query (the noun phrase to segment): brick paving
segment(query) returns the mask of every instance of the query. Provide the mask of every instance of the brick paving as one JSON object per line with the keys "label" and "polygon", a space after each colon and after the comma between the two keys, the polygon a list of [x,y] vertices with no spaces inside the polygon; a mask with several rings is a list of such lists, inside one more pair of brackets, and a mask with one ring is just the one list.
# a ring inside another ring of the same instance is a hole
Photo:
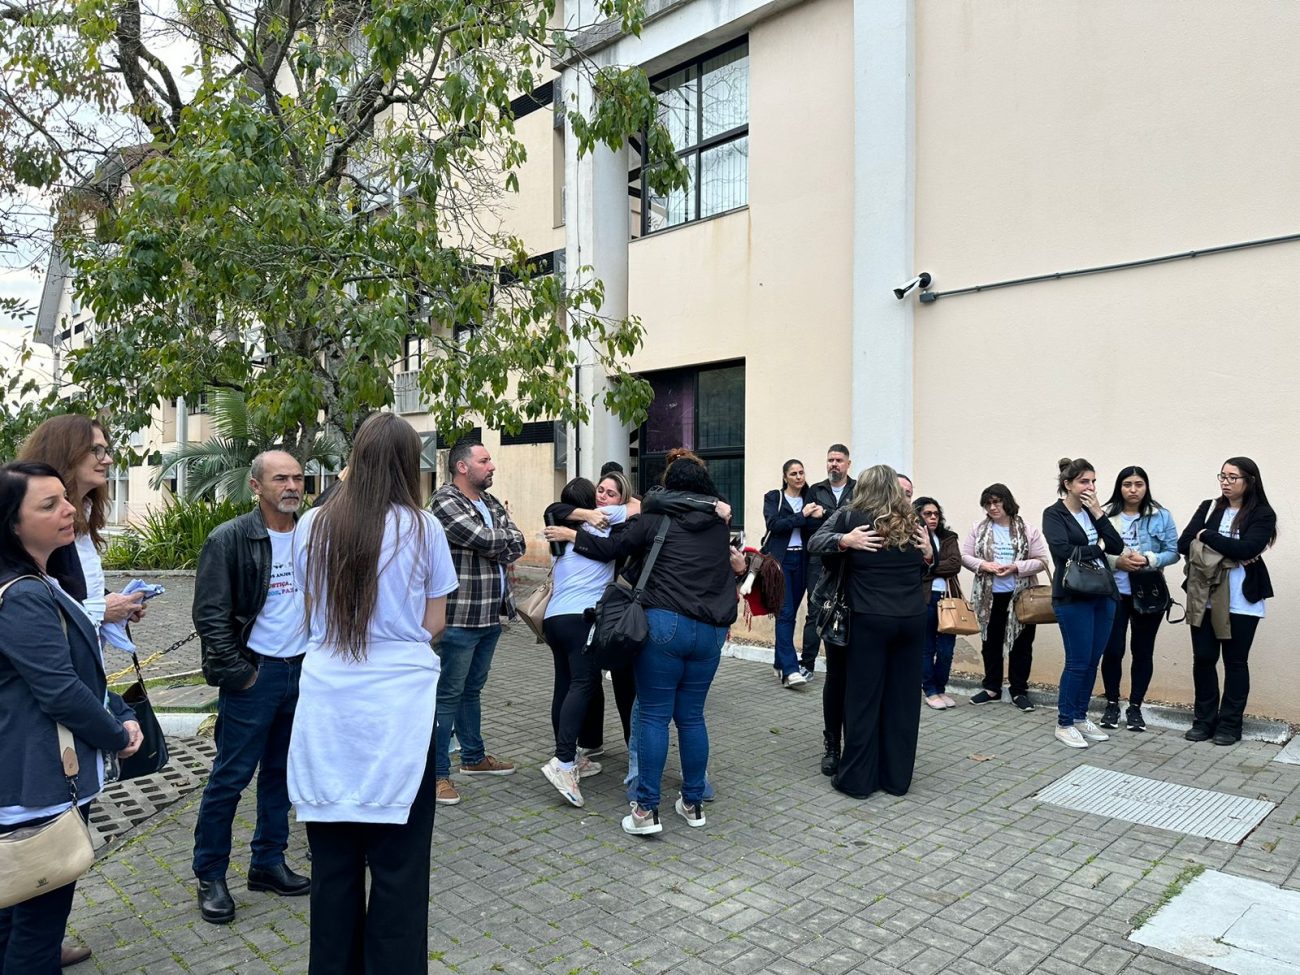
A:
{"label": "brick paving", "polygon": [[[781,690],[765,665],[724,658],[710,699],[711,777],[719,792],[704,829],[689,830],[664,802],[664,833],[649,839],[622,834],[624,753],[610,696],[606,729],[615,737],[601,775],[584,780],[585,809],[569,808],[536,769],[550,756],[550,654],[519,626],[503,637],[485,696],[485,731],[490,750],[521,765],[515,776],[462,782],[463,804],[438,809],[431,866],[430,971],[436,973],[755,973],[831,975],[854,971],[875,973],[1164,975],[1215,970],[1125,940],[1135,918],[1159,904],[1169,885],[1193,864],[1300,890],[1300,767],[1270,761],[1280,747],[1252,741],[1230,748],[1188,744],[1173,732],[1117,733],[1111,741],[1079,753],[1053,742],[1055,711],[968,707],[923,714],[916,776],[910,795],[857,801],[835,793],[820,772],[820,682],[804,693]],[[113,844],[79,886],[70,926],[96,953],[83,969],[111,973],[297,973],[307,971],[308,902],[246,892],[243,881],[253,815],[251,797],[241,806],[230,882],[240,913],[229,927],[212,927],[198,919],[189,861],[198,794],[193,792]],[[1038,804],[1034,793],[1083,762],[1182,784],[1266,798],[1280,805],[1239,847]],[[290,863],[306,869],[304,830],[293,826]],[[664,795],[672,798],[678,775],[675,752],[665,775]],[[171,632],[171,617],[156,613],[147,621]]]}

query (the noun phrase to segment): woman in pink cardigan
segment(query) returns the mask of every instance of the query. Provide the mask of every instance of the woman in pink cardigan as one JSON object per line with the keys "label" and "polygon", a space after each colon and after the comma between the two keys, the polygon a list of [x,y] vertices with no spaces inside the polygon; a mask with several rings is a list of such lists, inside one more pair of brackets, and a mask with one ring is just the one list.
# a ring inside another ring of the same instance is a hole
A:
{"label": "woman in pink cardigan", "polygon": [[1019,508],[1008,488],[999,482],[984,489],[979,502],[987,517],[975,523],[961,543],[962,564],[976,574],[970,598],[981,627],[984,666],[983,689],[970,699],[976,705],[1002,699],[1003,655],[1007,653],[1011,701],[1023,712],[1033,711],[1034,706],[1027,694],[1035,626],[1020,624],[1013,611],[1014,597],[1020,589],[1037,583],[1036,576],[1047,568],[1048,548],[1038,528],[1025,522],[1019,515]]}

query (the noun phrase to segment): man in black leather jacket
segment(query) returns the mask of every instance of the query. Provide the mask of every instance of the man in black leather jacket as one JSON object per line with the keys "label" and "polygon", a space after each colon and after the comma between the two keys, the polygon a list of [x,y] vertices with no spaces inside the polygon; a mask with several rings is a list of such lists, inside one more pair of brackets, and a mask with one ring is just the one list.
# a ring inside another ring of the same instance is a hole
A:
{"label": "man in black leather jacket", "polygon": [[247,888],[296,897],[310,892],[310,879],[292,871],[283,860],[288,838],[287,757],[306,639],[303,597],[294,579],[293,532],[303,493],[303,470],[296,458],[283,451],[266,451],[252,461],[250,482],[258,507],[217,527],[206,541],[198,563],[192,617],[202,645],[202,669],[209,684],[220,688],[215,736],[217,752],[196,820],[193,871],[198,881],[198,903],[204,920],[220,925],[233,920],[236,908],[225,881],[231,851],[232,825],[240,797],[259,768],[256,827],[247,877]]}

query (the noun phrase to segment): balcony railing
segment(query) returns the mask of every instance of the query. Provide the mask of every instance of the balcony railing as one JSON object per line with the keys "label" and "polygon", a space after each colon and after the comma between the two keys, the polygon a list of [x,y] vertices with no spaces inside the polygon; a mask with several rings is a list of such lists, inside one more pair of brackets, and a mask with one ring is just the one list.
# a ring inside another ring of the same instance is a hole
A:
{"label": "balcony railing", "polygon": [[394,376],[394,410],[401,414],[428,413],[430,405],[419,386],[417,369],[399,373]]}

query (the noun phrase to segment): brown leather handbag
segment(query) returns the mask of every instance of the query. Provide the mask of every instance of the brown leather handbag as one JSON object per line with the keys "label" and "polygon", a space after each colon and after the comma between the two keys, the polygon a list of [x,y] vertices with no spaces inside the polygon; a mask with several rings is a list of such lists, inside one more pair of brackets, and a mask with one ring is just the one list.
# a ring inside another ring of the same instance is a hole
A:
{"label": "brown leather handbag", "polygon": [[972,635],[980,632],[979,622],[969,601],[963,597],[959,583],[954,579],[948,579],[946,595],[937,603],[937,632],[945,634],[962,635]]}
{"label": "brown leather handbag", "polygon": [[1041,624],[1052,624],[1057,622],[1052,603],[1052,590],[1050,568],[1045,568],[1048,578],[1048,584],[1044,585],[1039,584],[1022,587],[1014,596],[1013,607],[1017,619],[1022,625]]}

